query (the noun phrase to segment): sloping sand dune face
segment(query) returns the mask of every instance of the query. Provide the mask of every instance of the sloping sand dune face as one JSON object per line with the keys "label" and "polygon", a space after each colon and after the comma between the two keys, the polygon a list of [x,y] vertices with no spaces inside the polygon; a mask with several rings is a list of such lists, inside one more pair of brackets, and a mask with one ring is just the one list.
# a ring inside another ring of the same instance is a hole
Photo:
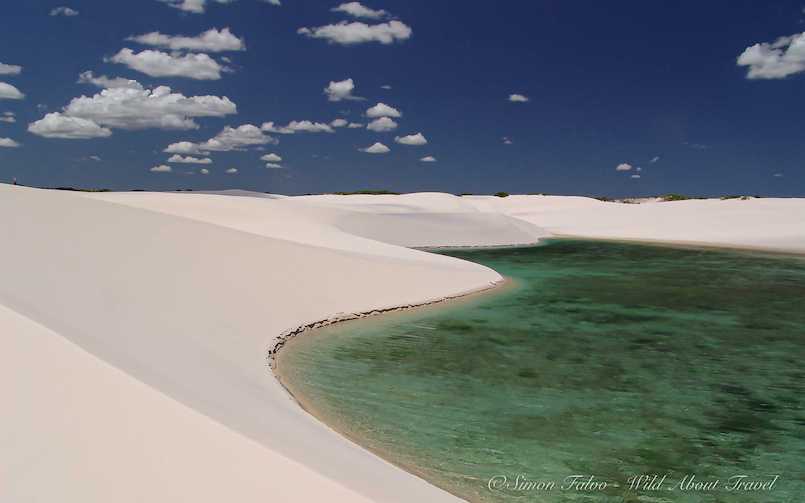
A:
{"label": "sloping sand dune face", "polygon": [[288,396],[266,368],[266,351],[281,333],[299,326],[346,314],[426,302],[488,287],[502,278],[486,267],[402,247],[504,245],[533,243],[548,232],[596,237],[670,240],[805,251],[805,205],[802,200],[700,201],[646,205],[618,205],[582,198],[525,196],[459,198],[452,195],[257,197],[241,192],[232,195],[135,193],[87,194],[46,191],[0,185],[0,212],[6,216],[0,253],[0,366],[3,370],[3,396],[11,397],[11,414],[3,416],[0,456],[0,501],[267,501],[455,501],[453,497],[388,464],[348,442],[306,415]]}
{"label": "sloping sand dune face", "polygon": [[[273,483],[307,488],[295,501],[331,499],[329,479],[375,501],[449,501],[454,498],[352,445],[309,418],[292,402],[267,369],[265,356],[274,338],[287,329],[344,313],[412,304],[489,286],[502,278],[490,269],[463,261],[380,244],[369,253],[362,251],[367,241],[336,230],[321,237],[316,226],[298,236],[307,243],[251,232],[73,194],[1,186],[0,211],[9,216],[4,229],[7,238],[0,249],[0,304],[84,349],[144,384],[227,427],[256,441],[281,468],[265,469],[265,478]],[[215,450],[202,450],[209,443],[230,441],[198,435],[195,451],[169,451],[163,469],[154,471],[122,448],[118,454],[132,482],[166,494],[180,492],[183,480],[171,476],[173,463],[183,465],[201,456],[215,460]],[[37,494],[42,454],[30,443],[23,442],[2,451],[3,478],[18,481],[14,494]],[[64,480],[63,499],[89,501],[79,496],[98,490],[98,501],[118,501],[92,482],[88,460],[96,450],[66,448],[60,454],[65,465],[81,472],[81,479]],[[178,429],[190,434],[179,418],[141,423],[130,421],[119,424],[119,435],[146,438],[170,437]],[[38,405],[15,409],[14,425],[32,422],[37,413],[55,419],[46,397],[32,387],[21,393]],[[70,436],[104,428],[108,419],[92,410],[83,415],[81,428],[64,424],[59,432]],[[265,479],[241,481],[243,501],[265,501]],[[309,220],[286,213],[274,233],[281,236]],[[37,365],[13,345],[2,358]],[[69,374],[53,376],[56,387],[74,379]],[[211,492],[199,491],[202,501],[221,501]],[[305,463],[310,468],[297,471],[286,457]],[[210,461],[209,471],[228,460]],[[161,410],[148,409],[142,414],[161,415]],[[130,400],[122,388],[119,400]],[[107,406],[100,400],[95,406],[101,411]],[[310,478],[311,469],[321,476]],[[4,483],[0,491],[13,487]]]}
{"label": "sloping sand dune face", "polygon": [[0,355],[0,392],[10,406],[4,411],[0,433],[0,500],[5,502],[64,501],[88,502],[199,501],[371,501],[303,465],[278,454],[168,397],[88,353],[60,335],[0,305]]}

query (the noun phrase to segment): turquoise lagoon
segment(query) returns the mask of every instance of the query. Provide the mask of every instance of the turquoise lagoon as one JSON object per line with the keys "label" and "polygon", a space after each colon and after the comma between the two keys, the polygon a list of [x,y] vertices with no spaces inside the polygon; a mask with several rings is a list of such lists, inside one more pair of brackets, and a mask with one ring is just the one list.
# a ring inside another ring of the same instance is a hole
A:
{"label": "turquoise lagoon", "polygon": [[606,242],[559,240],[537,247],[449,252],[445,254],[488,265],[513,280],[511,287],[434,307],[340,324],[295,339],[280,352],[277,369],[284,383],[308,410],[344,435],[394,463],[467,500],[481,502],[805,502],[805,262],[802,258]]}

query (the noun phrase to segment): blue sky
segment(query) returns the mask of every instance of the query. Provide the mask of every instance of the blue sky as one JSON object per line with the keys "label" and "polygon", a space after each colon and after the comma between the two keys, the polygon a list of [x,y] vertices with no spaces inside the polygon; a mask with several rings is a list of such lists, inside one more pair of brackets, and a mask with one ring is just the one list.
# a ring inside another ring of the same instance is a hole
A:
{"label": "blue sky", "polygon": [[[805,13],[798,2],[728,1],[527,1],[469,2],[424,0],[344,2],[311,0],[163,0],[114,1],[6,2],[0,27],[0,146],[0,180],[40,186],[64,185],[118,189],[241,188],[289,194],[366,189],[413,191],[552,193],[621,196],[678,192],[696,195],[745,194],[805,196],[805,116],[800,109],[805,83]],[[385,154],[364,151],[378,142],[389,149]],[[175,160],[209,160],[208,164],[167,162]],[[283,160],[260,160],[273,152]],[[324,91],[335,82],[332,98]]]}

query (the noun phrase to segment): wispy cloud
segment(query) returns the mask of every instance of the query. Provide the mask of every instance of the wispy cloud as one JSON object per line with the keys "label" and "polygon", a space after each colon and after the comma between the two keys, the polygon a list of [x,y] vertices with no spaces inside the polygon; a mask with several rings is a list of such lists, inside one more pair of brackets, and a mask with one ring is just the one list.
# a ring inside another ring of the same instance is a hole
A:
{"label": "wispy cloud", "polygon": [[331,11],[336,12],[344,13],[357,18],[380,19],[387,17],[389,15],[387,11],[383,10],[375,10],[367,7],[356,1],[343,3],[336,7],[331,9]]}
{"label": "wispy cloud", "polygon": [[361,22],[344,22],[311,28],[305,27],[297,29],[297,33],[310,38],[321,39],[333,44],[348,45],[376,42],[386,45],[404,41],[410,38],[412,34],[412,29],[402,22],[394,20],[389,22],[371,25]]}
{"label": "wispy cloud", "polygon": [[263,131],[278,134],[294,134],[298,132],[315,133],[334,133],[333,125],[305,120],[301,121],[292,121],[285,126],[281,126],[272,122],[267,122],[262,124],[261,128]]}
{"label": "wispy cloud", "polygon": [[183,156],[176,154],[169,158],[167,162],[171,163],[194,164],[212,164],[212,160],[209,158],[200,158],[189,156]]}
{"label": "wispy cloud", "polygon": [[23,69],[23,66],[0,63],[0,75],[17,75],[21,73]]}
{"label": "wispy cloud", "polygon": [[69,7],[61,6],[62,7],[57,7],[51,10],[49,14],[51,16],[62,16],[69,17],[78,16],[79,12]]}
{"label": "wispy cloud", "polygon": [[200,52],[213,52],[242,51],[246,49],[245,42],[240,38],[234,35],[228,27],[220,30],[214,28],[195,36],[168,35],[157,32],[153,32],[129,37],[126,39],[140,44],[169,49],[173,51],[186,50]]}

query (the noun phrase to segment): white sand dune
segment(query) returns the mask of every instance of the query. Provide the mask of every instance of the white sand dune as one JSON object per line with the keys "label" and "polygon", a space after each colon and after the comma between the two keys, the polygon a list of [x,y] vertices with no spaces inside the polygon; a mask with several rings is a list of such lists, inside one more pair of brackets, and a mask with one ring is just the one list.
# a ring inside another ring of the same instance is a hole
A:
{"label": "white sand dune", "polygon": [[6,216],[0,253],[0,386],[7,406],[0,420],[0,502],[75,501],[87,502],[170,501],[325,501],[440,502],[456,498],[387,463],[342,438],[301,411],[267,369],[266,352],[282,333],[303,325],[347,314],[421,303],[489,287],[502,278],[487,267],[399,246],[470,246],[532,243],[552,232],[584,236],[668,240],[805,251],[805,200],[699,201],[645,205],[616,205],[583,198],[520,196],[506,198],[456,197],[451,195],[266,197],[252,194],[68,193],[0,185],[0,212]]}
{"label": "white sand dune", "polygon": [[624,204],[604,202],[588,198],[556,196],[512,196],[505,198],[481,197],[469,198],[480,210],[506,214],[537,225],[553,234],[606,239],[626,239],[708,245],[800,253],[805,252],[805,199],[762,198],[745,200],[735,199],[721,200],[717,199],[691,200],[645,204]]}

